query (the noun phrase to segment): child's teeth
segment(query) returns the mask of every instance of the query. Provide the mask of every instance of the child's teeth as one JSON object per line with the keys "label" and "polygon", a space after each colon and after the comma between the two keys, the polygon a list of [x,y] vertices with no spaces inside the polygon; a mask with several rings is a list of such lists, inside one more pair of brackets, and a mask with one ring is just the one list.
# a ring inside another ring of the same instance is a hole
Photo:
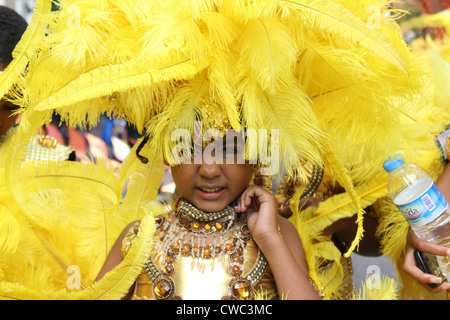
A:
{"label": "child's teeth", "polygon": [[215,192],[220,190],[222,188],[216,188],[214,189],[202,189],[203,191],[210,192]]}

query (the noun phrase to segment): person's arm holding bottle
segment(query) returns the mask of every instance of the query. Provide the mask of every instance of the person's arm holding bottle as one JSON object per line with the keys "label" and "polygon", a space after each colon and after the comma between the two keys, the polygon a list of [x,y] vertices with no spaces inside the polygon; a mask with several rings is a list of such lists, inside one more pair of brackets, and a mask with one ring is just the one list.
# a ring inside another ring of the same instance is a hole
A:
{"label": "person's arm holding bottle", "polygon": [[[450,289],[450,285],[448,282],[444,282],[437,276],[425,273],[417,266],[414,256],[414,251],[416,250],[440,256],[450,256],[450,249],[440,245],[425,241],[417,237],[411,228],[410,228],[408,232],[406,247],[406,252],[403,267],[404,272],[421,284],[431,292],[436,293]],[[447,164],[436,183],[437,186],[445,198],[450,202],[450,165]],[[433,288],[427,285],[430,284],[441,284]]]}

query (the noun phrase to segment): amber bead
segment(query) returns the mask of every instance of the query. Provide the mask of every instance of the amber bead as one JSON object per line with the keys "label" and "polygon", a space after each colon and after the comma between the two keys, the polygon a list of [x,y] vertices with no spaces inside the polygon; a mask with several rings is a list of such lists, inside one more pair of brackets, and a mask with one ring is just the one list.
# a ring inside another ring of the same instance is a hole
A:
{"label": "amber bead", "polygon": [[231,271],[234,276],[236,276],[240,274],[241,272],[241,268],[237,265],[235,265],[231,267]]}
{"label": "amber bead", "polygon": [[186,244],[186,245],[183,246],[182,250],[183,254],[188,254],[190,252],[191,248],[190,246]]}
{"label": "amber bead", "polygon": [[198,253],[199,249],[199,247],[198,246],[194,246],[193,249],[194,254],[196,255]]}
{"label": "amber bead", "polygon": [[179,242],[175,242],[172,246],[172,248],[174,251],[178,251],[180,247],[180,243]]}
{"label": "amber bead", "polygon": [[236,255],[231,256],[230,259],[233,262],[238,263],[242,263],[243,261],[242,257],[236,254]]}
{"label": "amber bead", "polygon": [[171,274],[173,273],[174,269],[173,265],[169,264],[165,266],[162,271],[166,274],[170,275]]}
{"label": "amber bead", "polygon": [[172,293],[173,289],[172,284],[166,279],[161,279],[155,284],[154,288],[154,292],[157,298],[162,299],[168,298]]}
{"label": "amber bead", "polygon": [[251,293],[251,289],[250,285],[246,282],[241,280],[237,280],[232,286],[232,291],[234,296],[239,299],[244,299],[249,298]]}

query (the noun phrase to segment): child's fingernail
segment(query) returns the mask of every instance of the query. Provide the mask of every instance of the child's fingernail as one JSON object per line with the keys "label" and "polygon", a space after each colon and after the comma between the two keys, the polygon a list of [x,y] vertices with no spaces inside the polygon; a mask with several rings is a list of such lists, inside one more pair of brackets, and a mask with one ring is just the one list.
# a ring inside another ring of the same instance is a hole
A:
{"label": "child's fingernail", "polygon": [[430,278],[430,283],[437,284],[441,284],[443,281],[443,279],[439,277],[434,277]]}

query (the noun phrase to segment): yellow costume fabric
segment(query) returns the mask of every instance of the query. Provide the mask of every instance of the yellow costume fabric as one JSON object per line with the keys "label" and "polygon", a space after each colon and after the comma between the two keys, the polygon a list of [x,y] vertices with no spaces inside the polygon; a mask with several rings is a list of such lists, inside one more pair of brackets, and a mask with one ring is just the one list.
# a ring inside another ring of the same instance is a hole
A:
{"label": "yellow costume fabric", "polygon": [[[249,129],[270,131],[271,135],[261,135],[263,147],[278,142],[280,162],[288,177],[295,172],[306,187],[308,174],[303,161],[327,170],[329,177],[343,188],[341,193],[330,196],[316,208],[298,212],[298,202],[303,190],[299,188],[293,199],[294,222],[302,238],[312,278],[327,299],[339,298],[345,276],[340,261],[342,255],[333,244],[321,235],[325,228],[341,218],[357,215],[358,232],[346,255],[357,249],[363,230],[364,208],[373,205],[380,220],[379,232],[385,250],[397,264],[401,264],[407,227],[386,196],[387,175],[381,168],[385,158],[400,152],[410,161],[424,167],[437,177],[444,166],[434,140],[449,121],[448,101],[442,84],[449,82],[442,66],[449,67],[438,58],[431,61],[414,55],[404,42],[393,11],[383,1],[235,0],[138,0],[60,1],[60,11],[49,12],[50,0],[38,0],[34,19],[15,53],[16,60],[0,77],[0,93],[7,91],[13,82],[19,93],[11,99],[22,107],[22,122],[7,152],[9,162],[5,164],[5,183],[20,211],[16,225],[28,224],[43,232],[30,239],[13,227],[1,234],[9,240],[15,238],[30,245],[45,249],[46,259],[30,254],[30,262],[40,263],[35,272],[50,265],[62,271],[54,280],[40,283],[8,276],[12,263],[0,263],[4,276],[0,285],[0,296],[8,298],[120,298],[137,278],[150,251],[149,239],[153,236],[152,217],[162,212],[154,203],[164,169],[163,158],[170,162],[171,152],[178,142],[171,140],[171,133],[181,128],[193,133],[196,120],[209,121],[204,115],[204,105],[216,105],[234,130]],[[136,145],[124,162],[118,176],[103,164],[83,163],[58,164],[38,163],[31,166],[24,162],[26,145],[41,126],[50,121],[54,111],[70,126],[94,126],[103,113],[125,119],[147,134],[148,143]],[[122,227],[143,217],[147,218],[124,262],[98,283],[91,284],[104,256]],[[86,290],[67,294],[67,268],[78,264],[85,273]],[[401,278],[404,292],[400,296],[419,296],[421,291]],[[63,236],[58,219],[76,228],[57,246]],[[260,161],[258,150],[247,150],[246,159]],[[335,261],[326,273],[319,272],[323,260]],[[87,256],[99,258],[86,266],[82,259]],[[45,212],[51,221],[35,216],[35,212]],[[78,252],[83,256],[71,262],[72,252]],[[364,291],[365,298],[381,296]],[[71,243],[72,238],[77,248],[67,248]],[[92,242],[90,231],[97,235]],[[57,205],[45,206],[49,201]]]}

